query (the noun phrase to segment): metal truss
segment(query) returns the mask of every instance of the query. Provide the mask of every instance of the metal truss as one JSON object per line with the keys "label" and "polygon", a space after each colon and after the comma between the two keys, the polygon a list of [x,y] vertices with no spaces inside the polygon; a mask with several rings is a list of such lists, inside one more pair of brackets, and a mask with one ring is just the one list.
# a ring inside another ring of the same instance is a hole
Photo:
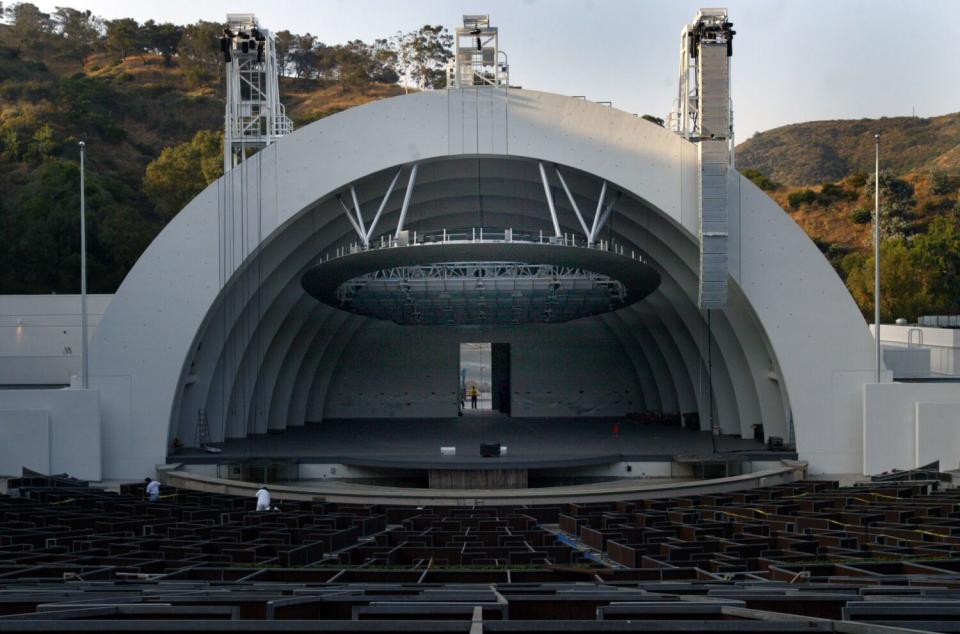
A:
{"label": "metal truss", "polygon": [[626,304],[627,290],[622,283],[607,276],[576,267],[518,262],[448,262],[398,267],[372,272],[348,281],[337,290],[337,299],[344,310],[407,325],[495,325],[535,323],[559,323],[615,310]]}
{"label": "metal truss", "polygon": [[[420,164],[415,163],[410,166],[408,180],[396,226],[391,236],[383,235],[378,243],[372,240],[376,228],[404,168],[398,169],[383,195],[378,208],[368,227],[365,223],[355,183],[347,187],[349,203],[345,198],[347,194],[337,193],[335,197],[360,241],[347,249],[338,250],[337,256],[361,249],[401,246],[417,243],[416,231],[411,236],[405,225],[412,200]],[[554,171],[580,226],[586,246],[593,248],[597,243],[602,229],[606,224],[622,194],[620,190],[607,201],[608,182],[602,180],[592,220],[584,215],[559,166],[554,165]],[[561,231],[553,190],[545,165],[540,161],[538,165],[553,232],[552,238],[548,229],[547,242],[577,245],[578,240],[575,235],[568,235]],[[475,229],[471,236],[460,236],[459,240],[477,241],[477,234]],[[508,229],[503,240],[512,242],[514,233]],[[479,239],[484,241],[483,228],[479,228]],[[605,249],[609,247],[608,243],[600,241],[600,248]],[[429,241],[438,242],[435,234]],[[541,230],[539,242],[543,242],[543,234]],[[448,241],[445,231],[442,242]]]}
{"label": "metal truss", "polygon": [[[732,108],[729,98],[729,86],[722,95],[716,94],[716,78],[703,76],[704,47],[723,47],[727,57],[732,56],[732,44],[735,33],[729,20],[726,9],[710,8],[700,10],[692,23],[684,27],[681,32],[678,95],[668,121],[668,127],[687,139],[695,140],[705,135],[703,116],[703,95],[705,87],[709,85],[708,99],[716,101],[719,96],[723,100],[722,107],[728,109],[732,119]],[[729,130],[710,130],[709,138],[725,138],[732,137],[732,122]]]}
{"label": "metal truss", "polygon": [[224,152],[224,171],[228,171],[245,159],[248,150],[262,148],[293,131],[293,121],[287,117],[279,96],[279,70],[277,66],[274,35],[261,27],[254,14],[229,14],[221,43],[226,73],[226,98]]}
{"label": "metal truss", "polygon": [[463,15],[463,26],[456,29],[455,40],[455,55],[447,67],[447,88],[463,88],[471,86],[509,86],[509,66],[506,53],[498,48],[498,27],[491,27],[488,15]]}

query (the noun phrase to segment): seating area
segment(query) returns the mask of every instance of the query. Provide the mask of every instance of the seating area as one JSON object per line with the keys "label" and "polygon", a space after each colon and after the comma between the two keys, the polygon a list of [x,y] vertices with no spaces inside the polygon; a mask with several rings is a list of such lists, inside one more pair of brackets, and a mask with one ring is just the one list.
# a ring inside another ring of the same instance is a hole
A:
{"label": "seating area", "polygon": [[861,632],[866,626],[960,633],[960,493],[935,480],[878,482],[844,489],[829,481],[808,481],[731,493],[632,502],[477,508],[361,506],[314,501],[273,500],[280,510],[256,512],[254,499],[164,487],[159,502],[147,502],[142,483],[111,492],[65,477],[27,476],[7,481],[8,494],[0,497],[0,632],[74,631],[347,632],[609,632],[641,630],[655,632]]}

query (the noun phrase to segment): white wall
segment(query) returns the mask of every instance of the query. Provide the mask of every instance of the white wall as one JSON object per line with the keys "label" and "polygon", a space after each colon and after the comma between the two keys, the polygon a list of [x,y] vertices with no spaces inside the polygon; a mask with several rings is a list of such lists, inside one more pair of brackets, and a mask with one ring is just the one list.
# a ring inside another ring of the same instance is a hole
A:
{"label": "white wall", "polygon": [[[0,295],[0,386],[31,385],[69,385],[71,376],[81,372],[81,324],[80,295]],[[113,295],[88,295],[88,341],[92,341],[98,322],[114,296]]]}
{"label": "white wall", "polygon": [[[99,394],[97,390],[55,389],[21,389],[17,390],[0,390],[0,464],[3,472],[19,474],[21,466],[50,473],[67,473],[78,478],[97,481],[101,479],[101,432]],[[152,472],[154,464],[144,465],[146,474]],[[44,459],[44,444],[47,448],[47,455]]]}
{"label": "white wall", "polygon": [[927,348],[911,347],[892,347],[882,343],[882,355],[884,366],[891,371],[895,379],[906,378],[926,378],[931,376],[931,350]]}
{"label": "white wall", "polygon": [[38,472],[50,474],[50,413],[45,410],[22,410],[20,411],[0,411],[0,475],[11,476],[20,476],[24,467]]}
{"label": "white wall", "polygon": [[955,470],[960,468],[960,407],[955,403],[916,403],[915,422],[914,428],[915,434],[915,466],[920,466],[940,459],[940,470]]}
{"label": "white wall", "polygon": [[862,432],[863,448],[863,474],[870,475],[893,469],[909,469],[939,459],[943,469],[956,469],[960,460],[960,444],[951,440],[957,437],[955,427],[960,427],[960,383],[869,383],[864,386],[864,412]]}

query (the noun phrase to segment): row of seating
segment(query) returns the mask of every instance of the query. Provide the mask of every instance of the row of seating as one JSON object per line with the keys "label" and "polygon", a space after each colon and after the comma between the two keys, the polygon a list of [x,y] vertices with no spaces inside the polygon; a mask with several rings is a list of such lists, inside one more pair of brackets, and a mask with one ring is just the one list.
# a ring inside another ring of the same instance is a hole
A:
{"label": "row of seating", "polygon": [[309,501],[275,500],[281,511],[253,512],[253,500],[229,495],[163,488],[160,502],[147,502],[141,483],[112,492],[64,478],[28,477],[8,481],[10,495],[0,496],[0,631],[129,631],[147,619],[150,631],[231,631],[610,632],[640,628],[646,631],[852,631],[844,623],[960,632],[960,494],[936,481],[885,482],[841,489],[835,482],[807,481],[739,492],[627,502],[471,508],[333,504],[320,499]]}

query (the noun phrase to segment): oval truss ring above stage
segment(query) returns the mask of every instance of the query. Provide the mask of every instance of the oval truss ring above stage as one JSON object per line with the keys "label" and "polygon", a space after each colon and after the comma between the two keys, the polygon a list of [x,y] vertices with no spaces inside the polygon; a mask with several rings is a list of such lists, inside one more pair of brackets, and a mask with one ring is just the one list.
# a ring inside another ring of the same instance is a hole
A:
{"label": "oval truss ring above stage", "polygon": [[536,241],[514,241],[509,230],[504,235],[510,239],[424,241],[401,245],[393,240],[382,247],[359,250],[324,262],[308,270],[300,280],[305,290],[318,300],[335,308],[404,325],[489,325],[539,323],[561,323],[617,310],[638,302],[657,289],[661,275],[650,265],[633,256],[597,248]]}

